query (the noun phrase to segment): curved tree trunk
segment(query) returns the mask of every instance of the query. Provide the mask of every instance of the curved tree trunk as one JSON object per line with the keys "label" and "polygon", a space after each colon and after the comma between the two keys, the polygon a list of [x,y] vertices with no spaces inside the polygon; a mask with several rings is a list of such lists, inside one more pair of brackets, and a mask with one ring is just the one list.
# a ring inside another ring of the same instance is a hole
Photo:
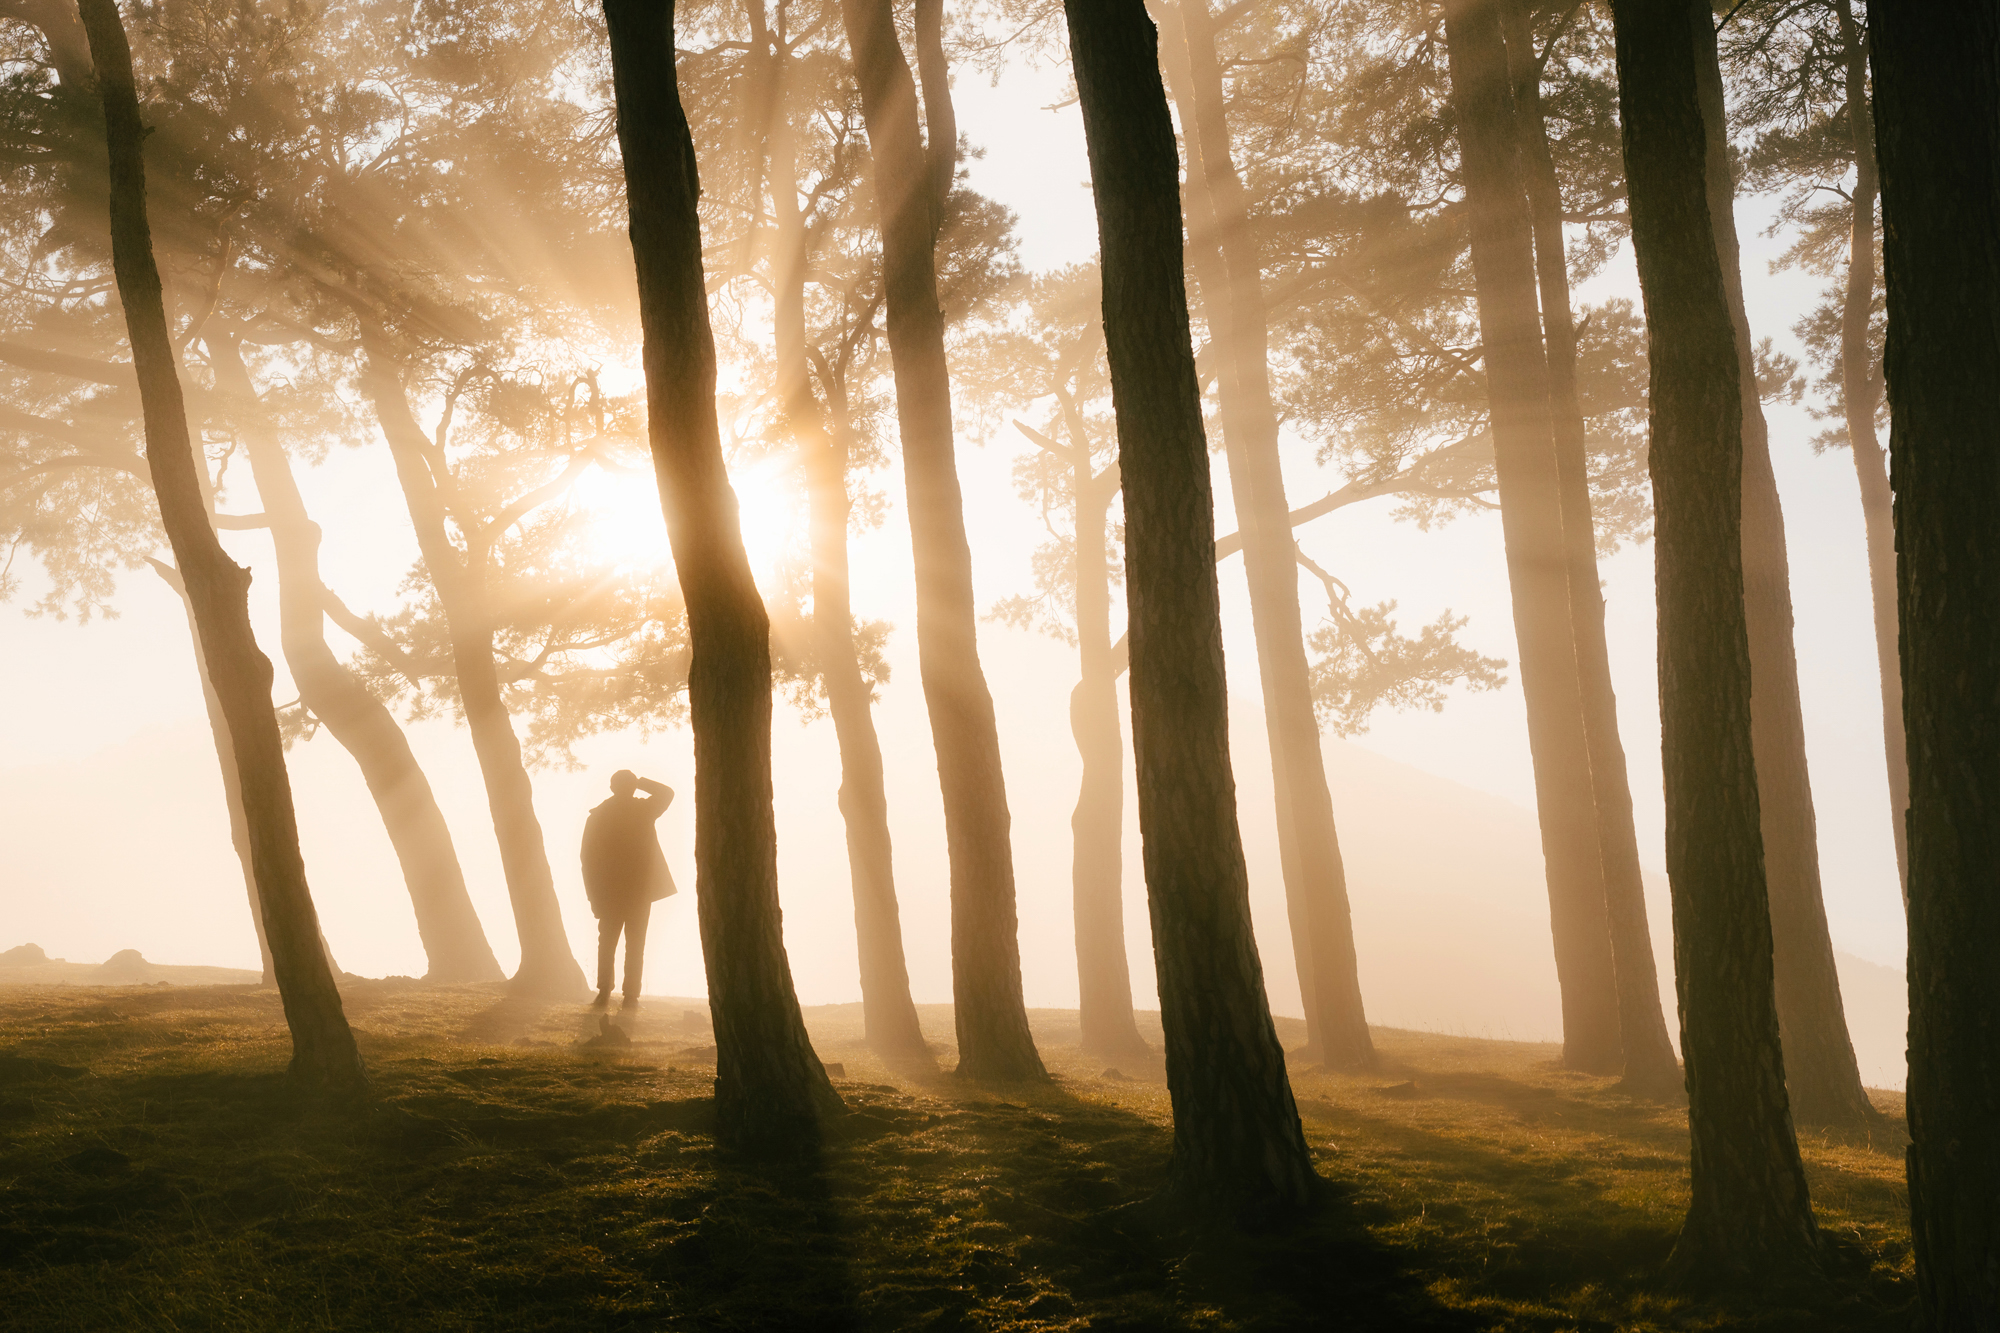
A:
{"label": "curved tree trunk", "polygon": [[1124,757],[1116,684],[1120,668],[1114,657],[1110,629],[1109,506],[1120,485],[1116,468],[1093,476],[1087,437],[1072,429],[1076,617],[1082,677],[1070,696],[1069,719],[1082,764],[1078,798],[1072,817],[1072,879],[1081,1047],[1088,1053],[1108,1058],[1152,1061],[1153,1053],[1138,1031],[1134,1011],[1122,905],[1122,841]]}
{"label": "curved tree trunk", "polygon": [[141,122],[127,40],[113,0],[82,0],[80,8],[104,106],[109,163],[111,244],[118,293],[123,306],[140,390],[151,478],[229,737],[238,773],[257,889],[282,1001],[294,1044],[291,1075],[316,1093],[343,1099],[364,1095],[368,1083],[325,953],[300,851],[291,791],[271,694],[273,668],[254,640],[247,604],[250,573],[230,559],[214,535],[202,497],[147,219]]}
{"label": "curved tree trunk", "polygon": [[694,147],[678,94],[673,41],[673,5],[655,0],[609,0],[605,7],[643,333],[650,438],[675,566],[687,609],[691,649],[688,690],[696,763],[696,849],[698,910],[717,1050],[717,1139],[733,1146],[783,1153],[817,1146],[820,1116],[842,1106],[807,1038],[782,939],[772,798],[769,624],[742,542],[736,499],[728,481],[715,408],[716,360],[704,289]]}
{"label": "curved tree trunk", "polygon": [[[214,688],[202,650],[199,630],[179,572],[160,561],[150,561],[157,575],[172,589],[182,605],[193,642],[194,657],[225,795],[232,842],[240,864],[260,955],[263,985],[274,985],[275,975],[256,883],[250,837],[243,806],[241,786],[226,718]],[[339,970],[329,957],[329,965],[336,974]]]}
{"label": "curved tree trunk", "polygon": [[1586,428],[1576,380],[1576,331],[1572,315],[1560,195],[1540,94],[1542,66],[1534,45],[1531,0],[1507,0],[1502,9],[1503,32],[1513,84],[1524,179],[1532,221],[1569,586],[1569,610],[1583,714],[1605,904],[1615,974],[1625,1088],[1642,1095],[1669,1096],[1680,1093],[1683,1081],[1661,1007],[1655,957],[1647,914],[1630,784],[1609,660],[1588,475]]}
{"label": "curved tree trunk", "polygon": [[1689,1284],[1777,1283],[1817,1274],[1817,1235],[1789,1111],[1772,978],[1771,944],[1751,721],[1751,668],[1741,569],[1743,401],[1755,392],[1743,379],[1710,209],[1696,46],[1709,21],[1687,0],[1613,0],[1620,110],[1636,259],[1650,334],[1650,465],[1655,497],[1656,589],[1668,856],[1691,1145],[1691,1205],[1668,1269]]}
{"label": "curved tree trunk", "polygon": [[1165,1031],[1167,1075],[1175,1122],[1170,1170],[1173,1190],[1194,1207],[1234,1206],[1252,1217],[1310,1202],[1316,1183],[1266,998],[1252,927],[1231,768],[1209,465],[1185,299],[1177,155],[1160,72],[1157,35],[1140,0],[1067,0],[1067,18],[1090,159],[1102,251],[1104,315],[1125,498],[1132,717],[1146,876]]}
{"label": "curved tree trunk", "polygon": [[[1039,1079],[1047,1077],[1029,1031],[1022,991],[1010,826],[994,708],[978,656],[971,560],[954,457],[949,375],[933,257],[938,213],[934,159],[927,155],[918,123],[916,86],[898,40],[889,0],[843,0],[842,13],[856,68],[873,167],[882,242],[886,312],[915,565],[920,670],[938,763],[950,864],[955,1017],[962,1073],[981,1079]],[[949,96],[940,86],[925,91],[933,104]]]}
{"label": "curved tree trunk", "polygon": [[570,949],[556,895],[542,828],[534,808],[532,786],[501,690],[494,659],[492,622],[485,601],[482,571],[460,554],[447,533],[445,504],[435,472],[444,466],[410,410],[393,353],[381,331],[363,323],[361,380],[389,446],[422,556],[446,618],[461,701],[481,771],[520,943],[521,960],[511,983],[516,992],[565,1000],[587,993],[585,978]]}
{"label": "curved tree trunk", "polygon": [[1298,594],[1298,574],[1267,365],[1268,336],[1259,255],[1248,225],[1243,186],[1234,169],[1212,19],[1203,0],[1183,0],[1176,8],[1183,39],[1164,54],[1180,107],[1188,158],[1187,193],[1191,262],[1216,345],[1224,350],[1220,394],[1224,440],[1249,589],[1277,809],[1280,855],[1311,1053],[1335,1068],[1368,1068],[1376,1062],[1360,989],[1348,895],[1311,693]]}
{"label": "curved tree trunk", "polygon": [[468,894],[448,826],[407,739],[386,707],[351,675],[328,647],[323,630],[328,596],[318,565],[320,530],[309,517],[282,446],[257,417],[257,398],[233,336],[211,336],[207,340],[219,398],[238,405],[234,413],[273,539],[278,573],[282,647],[302,703],[352,756],[362,772],[399,861],[429,965],[426,980],[445,984],[499,980],[503,976]]}
{"label": "curved tree trunk", "polygon": [[1453,104],[1456,114],[1505,547],[1535,782],[1564,1024],[1564,1064],[1580,1070],[1611,1074],[1624,1066],[1619,1007],[1571,610],[1570,565],[1537,291],[1532,224],[1521,174],[1510,80],[1495,0],[1447,0],[1445,18]]}
{"label": "curved tree trunk", "polygon": [[1823,900],[1795,645],[1784,521],[1769,449],[1769,434],[1756,387],[1751,334],[1742,288],[1721,74],[1707,0],[1689,0],[1701,16],[1697,62],[1708,134],[1707,179],[1712,222],[1734,329],[1742,392],[1743,450],[1743,580],[1753,682],[1752,714],[1778,1006],[1792,1112],[1797,1122],[1865,1132],[1880,1119],[1862,1088],[1846,1022]]}
{"label": "curved tree trunk", "polygon": [[1908,900],[1908,856],[1905,815],[1909,805],[1909,768],[1903,720],[1897,622],[1893,500],[1885,457],[1874,425],[1883,387],[1869,336],[1876,280],[1874,213],[1879,184],[1867,72],[1867,43],[1847,0],[1836,0],[1840,38],[1844,50],[1846,104],[1856,177],[1851,193],[1850,253],[1840,329],[1842,408],[1862,505],[1883,713],[1883,730],[1894,843],[1905,906]]}
{"label": "curved tree trunk", "polygon": [[1909,763],[1909,1186],[1921,1327],[1931,1333],[1972,1333],[2000,1326],[2000,1052],[1993,1036],[2000,1028],[2000,899],[2000,615],[2000,547],[1993,534],[2000,503],[2000,132],[2000,2],[1965,0],[1958,4],[1877,3],[1870,10],[1888,321],[1886,355],[1900,604],[1901,677]]}

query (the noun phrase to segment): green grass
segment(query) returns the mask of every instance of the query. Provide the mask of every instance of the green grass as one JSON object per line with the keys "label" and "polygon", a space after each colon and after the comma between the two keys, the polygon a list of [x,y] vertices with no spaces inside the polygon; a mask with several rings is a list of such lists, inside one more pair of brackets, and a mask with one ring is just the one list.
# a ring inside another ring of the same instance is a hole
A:
{"label": "green grass", "polygon": [[[1294,1087],[1330,1200],[1304,1225],[1257,1235],[1161,1226],[1123,1208],[1159,1187],[1169,1147],[1167,1095],[1157,1067],[1114,1080],[1077,1050],[1074,1014],[1034,1014],[1054,1087],[992,1089],[896,1074],[864,1049],[855,1006],[809,1011],[816,1044],[853,1111],[816,1168],[765,1168],[718,1153],[709,1137],[712,1040],[677,1001],[649,1002],[630,1048],[602,1052],[577,1044],[594,1027],[583,1009],[519,1006],[492,987],[436,989],[382,982],[350,988],[348,1006],[385,1111],[360,1118],[328,1115],[292,1100],[279,1073],[290,1050],[275,995],[241,987],[0,988],[0,1327],[11,1329],[927,1329],[931,1330],[1905,1328],[1911,1282],[1900,1144],[1805,1143],[1820,1225],[1836,1242],[1839,1277],[1818,1307],[1684,1301],[1655,1281],[1687,1201],[1684,1116],[1557,1067],[1554,1048],[1379,1030],[1386,1071],[1362,1078],[1294,1068]],[[925,1008],[926,1032],[949,1035],[949,1011]]]}

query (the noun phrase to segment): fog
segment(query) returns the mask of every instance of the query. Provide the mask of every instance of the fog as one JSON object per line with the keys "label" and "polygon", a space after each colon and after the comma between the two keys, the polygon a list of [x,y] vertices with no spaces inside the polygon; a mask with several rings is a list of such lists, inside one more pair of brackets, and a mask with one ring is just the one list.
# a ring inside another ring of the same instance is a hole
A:
{"label": "fog", "polygon": [[[258,966],[181,605],[145,571],[122,574],[115,619],[82,624],[20,614],[46,586],[28,568],[22,593],[0,617],[0,948],[32,941],[54,956],[93,962],[133,947],[155,962]],[[1377,711],[1364,735],[1323,742],[1352,896],[1363,988],[1373,1023],[1545,1041],[1562,1035],[1518,673],[1501,691],[1452,694],[1441,713]],[[1848,461],[1811,449],[1818,426],[1799,407],[1772,406],[1773,446],[1789,529],[1799,652],[1827,907],[1865,1080],[1901,1086],[1897,969],[1904,945],[1884,781],[1861,521]],[[1028,1005],[1074,1007],[1069,822],[1080,767],[1066,715],[1076,653],[1047,636],[988,620],[979,644],[998,707],[1012,821]],[[951,998],[943,822],[916,661],[908,533],[894,468],[874,477],[887,499],[884,523],[852,537],[856,616],[890,623],[879,708],[912,994],[922,1004]],[[1061,72],[1017,61],[991,82],[970,72],[957,80],[959,128],[978,149],[969,183],[1018,213],[1021,261],[1032,272],[1090,258],[1096,240],[1078,114],[1063,101]],[[305,856],[327,939],[342,968],[368,976],[423,973],[424,961],[394,857],[352,760],[324,733],[289,750]],[[1447,609],[1470,618],[1460,639],[1485,655],[1516,661],[1497,513],[1469,515],[1426,533],[1377,502],[1321,520],[1300,534],[1305,549],[1369,603],[1395,598],[1405,625],[1425,624]],[[811,1006],[859,998],[832,726],[781,704],[774,736],[781,886],[787,945],[801,1001]],[[575,745],[579,768],[537,770],[534,786],[573,951],[587,959],[593,930],[575,859],[583,817],[621,766],[667,782],[683,797],[659,828],[682,887],[693,887],[691,743],[684,725],[651,735],[594,735]],[[386,451],[374,442],[298,470],[309,507],[325,529],[322,569],[352,607],[388,611],[417,554]],[[1668,1015],[1674,1012],[1664,874],[1649,545],[1604,562],[1612,654]],[[1277,1014],[1301,1014],[1277,865],[1270,782],[1240,559],[1221,566],[1238,796],[1266,982]],[[1001,422],[983,438],[961,432],[960,463],[981,607],[1026,590],[1042,521],[1009,480],[1024,442]],[[450,823],[475,904],[504,967],[519,956],[477,768],[464,728],[439,717],[410,724],[409,735]],[[1762,236],[1770,201],[1748,198],[1739,207],[1753,322],[1799,356],[1791,326],[1816,298],[1820,280],[1767,267],[1787,242]],[[690,891],[657,910],[648,947],[647,991],[696,996],[704,987]],[[748,535],[761,580],[804,539],[802,511],[782,507],[783,480],[764,476],[746,499]],[[265,534],[230,532],[224,544],[256,573],[252,615],[278,669],[277,700],[295,695],[277,650],[275,579]],[[1155,1008],[1136,819],[1127,793],[1125,909],[1137,1004]],[[1339,484],[1296,437],[1287,443],[1288,492],[1297,505]],[[1583,304],[1638,293],[1626,254],[1577,292]],[[259,508],[245,475],[231,480],[229,509]],[[620,539],[665,541],[635,519]],[[1227,515],[1227,477],[1217,465],[1218,513]],[[1307,624],[1324,608],[1306,579]]]}

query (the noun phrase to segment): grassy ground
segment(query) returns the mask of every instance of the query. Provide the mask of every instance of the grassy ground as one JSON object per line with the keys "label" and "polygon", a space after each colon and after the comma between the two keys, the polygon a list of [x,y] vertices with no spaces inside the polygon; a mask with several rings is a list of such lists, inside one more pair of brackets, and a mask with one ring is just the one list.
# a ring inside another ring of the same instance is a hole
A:
{"label": "grassy ground", "polygon": [[[707,1134],[712,1040],[691,1002],[650,1001],[624,1049],[581,1046],[595,1026],[581,1008],[521,1007],[492,987],[436,989],[384,982],[355,985],[346,998],[382,1102],[410,1113],[335,1118],[292,1102],[278,1073],[289,1051],[275,995],[246,987],[0,988],[0,1329],[1086,1329],[1885,1329],[1906,1327],[1910,1264],[1900,1147],[1807,1140],[1807,1164],[1822,1229],[1837,1241],[1839,1279],[1818,1307],[1681,1301],[1653,1282],[1686,1204],[1685,1119],[1555,1066],[1552,1047],[1378,1031],[1389,1069],[1365,1078],[1294,1068],[1294,1088],[1331,1200],[1308,1224],[1256,1237],[1151,1228],[1119,1209],[1158,1185],[1169,1147],[1167,1098],[1157,1067],[1109,1071],[1077,1051],[1073,1013],[1037,1012],[1037,1035],[1058,1081],[1049,1089],[981,1088],[888,1070],[861,1045],[855,1007],[809,1011],[816,1043],[854,1113],[817,1169],[768,1170],[718,1154]],[[949,1011],[925,1009],[926,1031],[948,1039]]]}

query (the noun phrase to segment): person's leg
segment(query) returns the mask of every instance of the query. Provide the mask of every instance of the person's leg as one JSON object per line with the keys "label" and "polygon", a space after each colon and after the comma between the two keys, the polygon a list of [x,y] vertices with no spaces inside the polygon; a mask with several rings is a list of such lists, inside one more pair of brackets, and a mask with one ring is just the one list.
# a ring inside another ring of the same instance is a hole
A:
{"label": "person's leg", "polygon": [[614,969],[617,945],[622,924],[618,912],[608,908],[599,919],[598,962],[598,992],[596,1002],[600,1007],[608,1004],[614,981]]}
{"label": "person's leg", "polygon": [[630,909],[626,918],[626,951],[624,997],[626,1007],[636,1006],[641,992],[644,952],[651,903],[642,899]]}

